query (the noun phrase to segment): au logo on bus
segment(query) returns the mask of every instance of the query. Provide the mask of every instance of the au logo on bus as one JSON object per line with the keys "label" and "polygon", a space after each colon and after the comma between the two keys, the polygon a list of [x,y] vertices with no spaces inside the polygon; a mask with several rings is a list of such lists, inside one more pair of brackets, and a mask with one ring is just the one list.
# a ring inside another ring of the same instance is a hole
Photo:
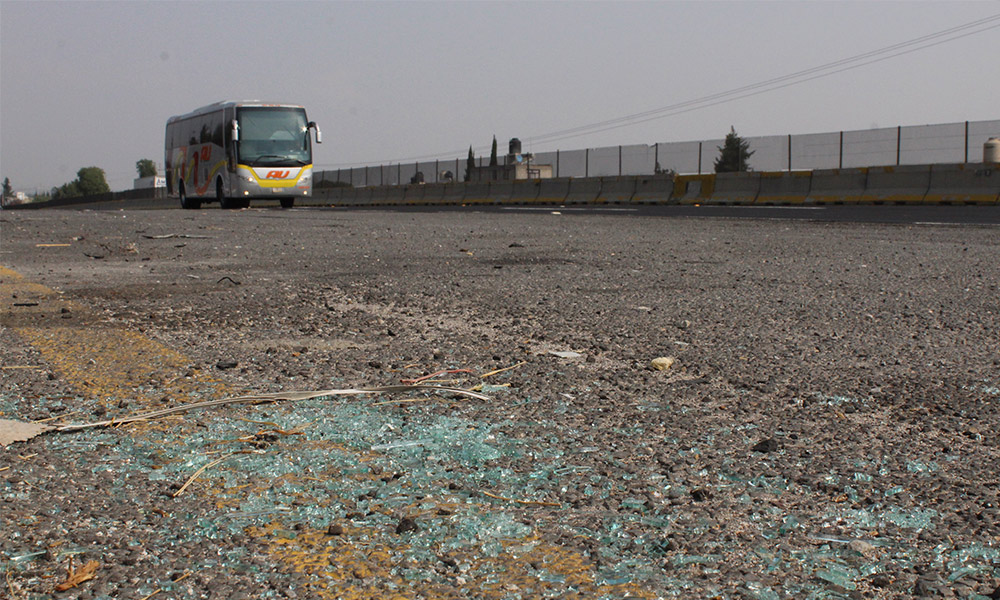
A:
{"label": "au logo on bus", "polygon": [[283,171],[277,170],[271,170],[266,174],[265,179],[284,179],[288,177],[291,171],[287,170]]}

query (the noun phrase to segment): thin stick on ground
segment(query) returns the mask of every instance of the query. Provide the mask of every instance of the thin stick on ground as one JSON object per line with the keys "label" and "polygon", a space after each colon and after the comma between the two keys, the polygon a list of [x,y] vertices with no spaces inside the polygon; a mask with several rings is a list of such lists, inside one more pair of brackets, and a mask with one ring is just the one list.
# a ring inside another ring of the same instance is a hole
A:
{"label": "thin stick on ground", "polygon": [[474,373],[469,369],[443,369],[418,378],[401,380],[403,384],[417,384],[433,378],[439,375],[446,374],[469,373]]}
{"label": "thin stick on ground", "polygon": [[524,500],[505,497],[493,494],[485,491],[481,491],[482,494],[491,498],[511,502],[528,505],[536,505],[552,507],[560,507],[561,504],[553,502],[529,500]]}
{"label": "thin stick on ground", "polygon": [[69,432],[92,428],[105,427],[161,418],[170,415],[188,412],[197,409],[243,403],[250,404],[284,401],[298,401],[339,396],[406,392],[411,391],[425,391],[437,393],[449,393],[489,401],[489,396],[459,388],[427,385],[393,385],[368,388],[335,389],[315,391],[295,391],[243,396],[193,403],[171,408],[147,412],[131,416],[84,424],[71,424],[54,427],[54,431]]}
{"label": "thin stick on ground", "polygon": [[204,465],[195,472],[182,486],[179,490],[172,495],[174,498],[178,497],[198,478],[201,473],[210,468],[217,465],[231,457],[238,454],[248,454],[250,451],[239,451],[237,452],[232,452]]}
{"label": "thin stick on ground", "polygon": [[499,369],[480,375],[480,378],[483,379],[507,371],[517,368],[527,363],[526,361],[523,361],[511,366]]}

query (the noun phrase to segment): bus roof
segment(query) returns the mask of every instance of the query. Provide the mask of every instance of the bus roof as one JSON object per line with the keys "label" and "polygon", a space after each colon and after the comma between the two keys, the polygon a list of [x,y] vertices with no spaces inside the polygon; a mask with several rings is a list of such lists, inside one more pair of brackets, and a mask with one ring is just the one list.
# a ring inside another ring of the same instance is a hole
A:
{"label": "bus roof", "polygon": [[303,106],[295,104],[268,102],[257,100],[242,100],[240,101],[221,101],[199,108],[187,113],[170,117],[167,122],[169,123],[231,107],[269,107],[292,108],[304,108]]}

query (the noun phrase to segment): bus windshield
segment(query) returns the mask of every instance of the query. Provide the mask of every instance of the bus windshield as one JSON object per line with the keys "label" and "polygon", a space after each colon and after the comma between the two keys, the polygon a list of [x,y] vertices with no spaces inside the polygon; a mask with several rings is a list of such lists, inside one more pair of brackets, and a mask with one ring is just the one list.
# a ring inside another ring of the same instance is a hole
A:
{"label": "bus windshield", "polygon": [[305,111],[300,108],[260,107],[240,107],[237,113],[239,124],[239,134],[238,151],[239,163],[251,166],[303,166],[311,163],[311,148]]}

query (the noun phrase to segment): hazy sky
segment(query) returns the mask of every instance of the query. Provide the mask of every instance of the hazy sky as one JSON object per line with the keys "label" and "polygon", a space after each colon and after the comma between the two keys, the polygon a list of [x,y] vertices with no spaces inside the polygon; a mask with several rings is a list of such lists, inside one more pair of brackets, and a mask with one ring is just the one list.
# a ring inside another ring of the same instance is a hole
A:
{"label": "hazy sky", "polygon": [[745,136],[846,130],[1000,118],[1000,29],[994,29],[782,89],[588,135],[553,141],[532,140],[550,133],[654,110],[774,79],[1000,14],[1000,2],[444,2],[57,2],[0,0],[0,172],[19,190],[47,189],[75,179],[78,168],[97,165],[105,170],[113,190],[130,188],[137,160],[149,157],[162,166],[164,125],[167,118],[219,100],[264,99],[302,104],[323,129],[324,143],[316,148],[315,164],[322,168],[465,156],[470,144],[487,152],[494,133],[504,149],[509,138],[519,136],[528,152],[720,138],[733,126]]}

